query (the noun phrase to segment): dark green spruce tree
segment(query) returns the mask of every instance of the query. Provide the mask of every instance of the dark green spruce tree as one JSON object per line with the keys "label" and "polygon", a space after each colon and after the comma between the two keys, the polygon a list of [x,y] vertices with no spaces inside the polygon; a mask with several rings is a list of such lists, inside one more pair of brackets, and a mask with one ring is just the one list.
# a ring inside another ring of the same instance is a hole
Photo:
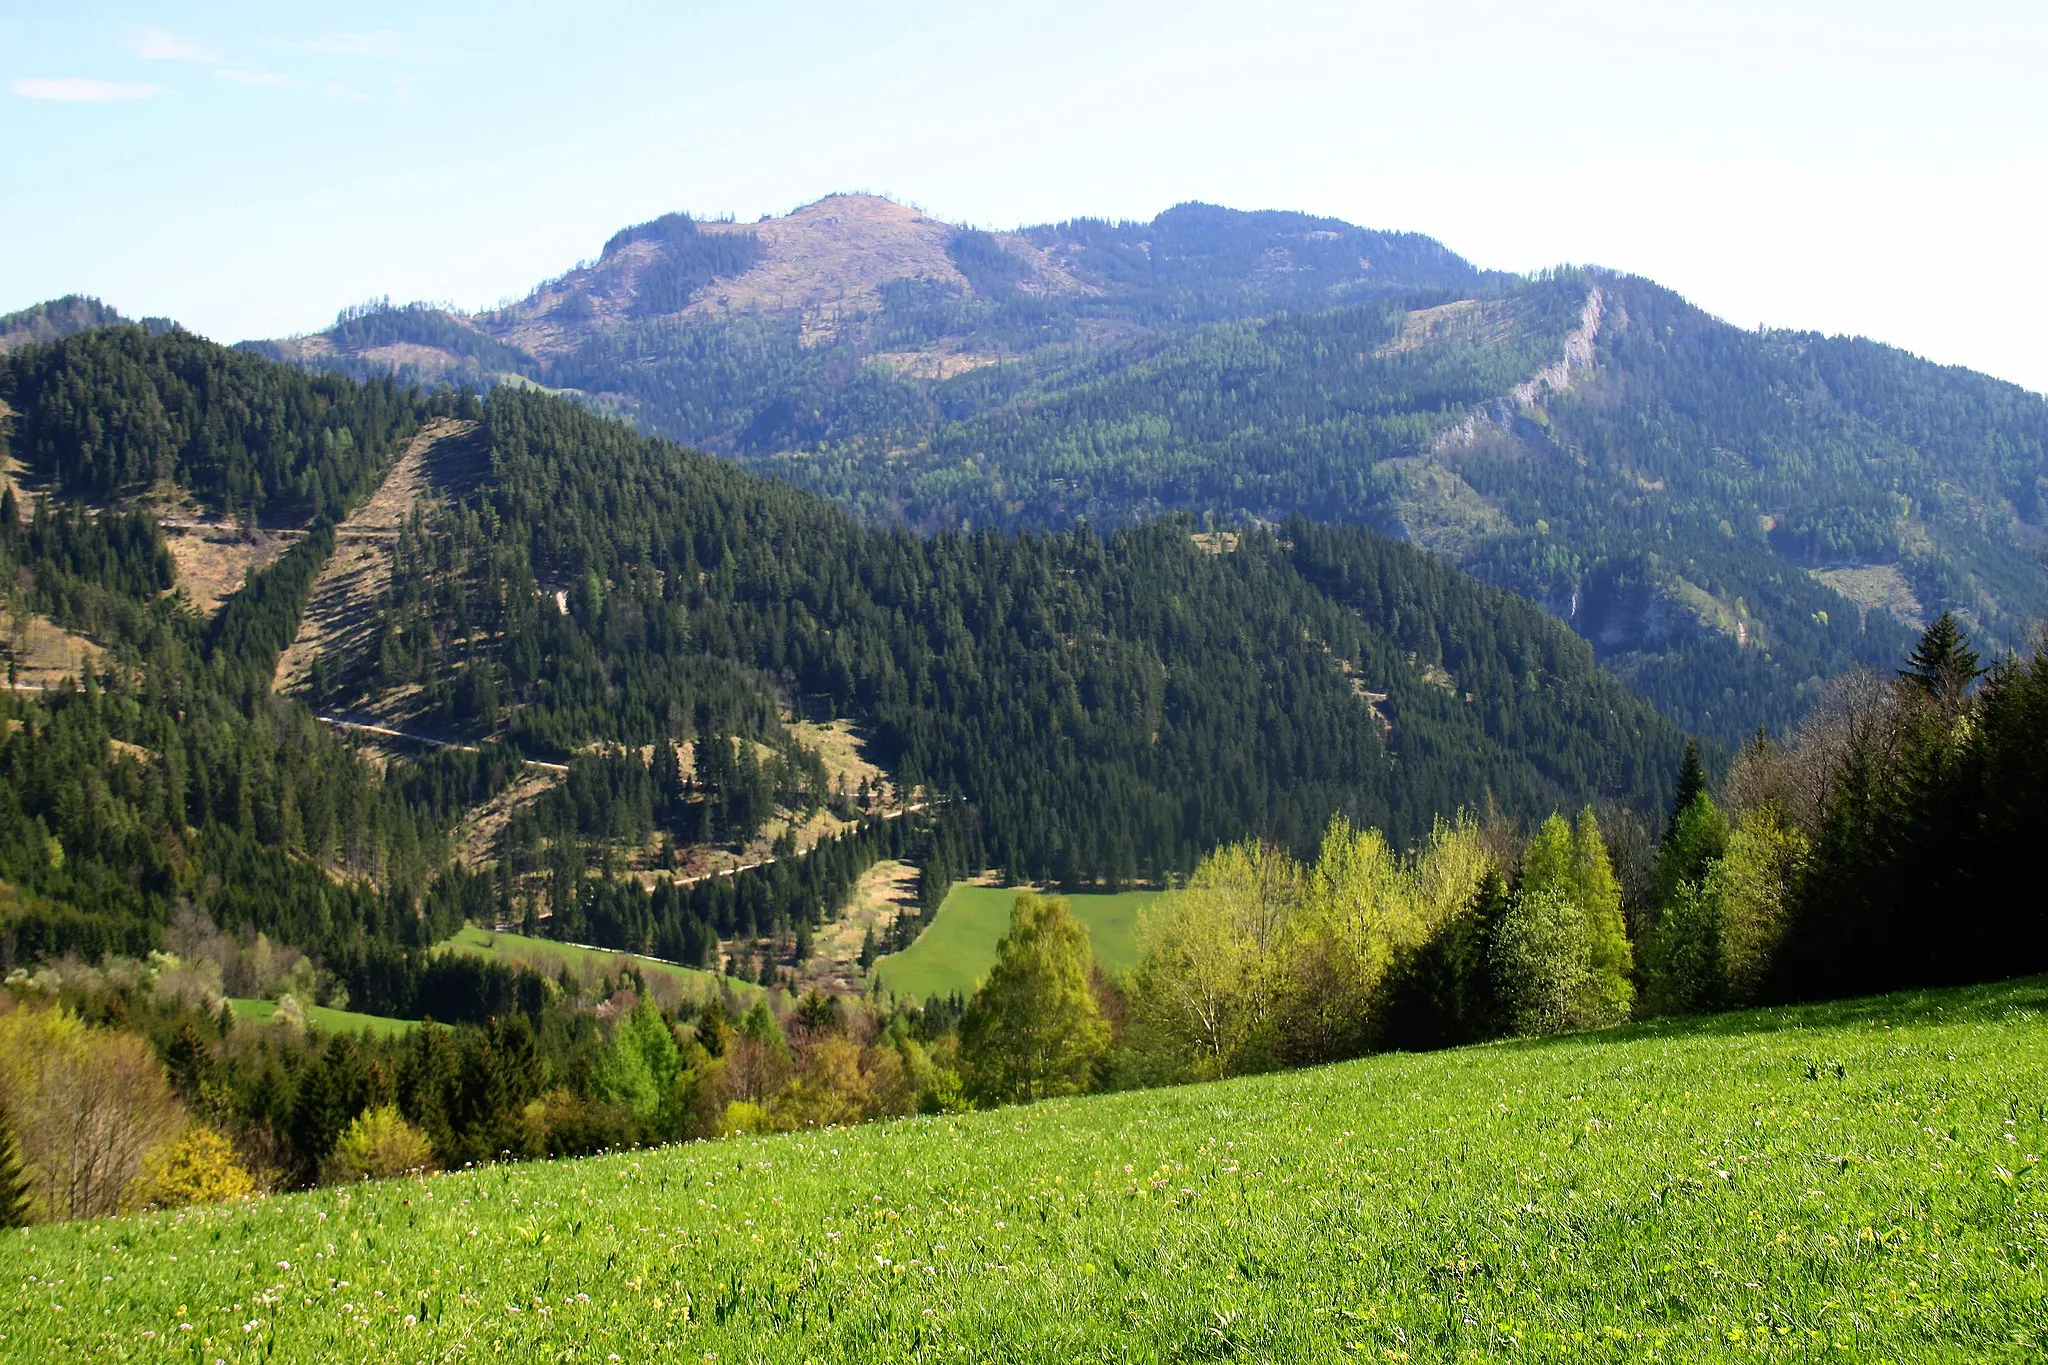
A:
{"label": "dark green spruce tree", "polygon": [[1986,671],[1979,665],[1979,657],[1951,611],[1944,611],[1925,631],[1916,647],[1908,657],[1906,668],[1899,670],[1900,679],[1919,688],[1947,712],[1957,709],[1968,689]]}
{"label": "dark green spruce tree", "polygon": [[1670,820],[1664,836],[1667,844],[1677,828],[1679,817],[1707,788],[1707,780],[1703,762],[1695,740],[1688,736],[1685,745],[1670,813]]}

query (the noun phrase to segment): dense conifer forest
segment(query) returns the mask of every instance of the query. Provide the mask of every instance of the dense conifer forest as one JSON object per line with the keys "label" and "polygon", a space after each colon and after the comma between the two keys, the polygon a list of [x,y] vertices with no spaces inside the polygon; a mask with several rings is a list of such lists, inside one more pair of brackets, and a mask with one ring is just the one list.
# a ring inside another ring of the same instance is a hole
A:
{"label": "dense conifer forest", "polygon": [[[53,776],[13,787],[15,805],[61,844],[90,811],[59,814],[60,774],[105,742],[122,824],[168,833],[209,829],[281,856],[340,866],[394,894],[423,895],[451,815],[503,785],[517,758],[447,755],[423,764],[444,776],[378,783],[295,704],[263,694],[344,506],[378,480],[402,438],[435,412],[472,411],[484,421],[493,473],[471,497],[440,507],[401,543],[397,592],[366,674],[328,680],[333,698],[417,682],[438,689],[447,722],[532,755],[576,756],[591,742],[620,745],[605,783],[635,831],[664,818],[678,837],[743,835],[774,800],[819,806],[832,795],[779,723],[790,710],[860,717],[906,785],[965,802],[984,860],[1052,880],[1156,878],[1187,867],[1211,844],[1252,830],[1305,847],[1332,809],[1410,835],[1448,803],[1534,814],[1557,800],[1656,793],[1678,738],[1593,667],[1586,650],[1534,610],[1360,530],[1198,537],[1170,521],[1113,534],[918,536],[864,528],[826,504],[529,392],[496,390],[485,404],[305,375],[184,336],[115,327],[12,353],[4,363],[15,450],[59,492],[108,496],[167,483],[280,519],[297,512],[309,531],[207,623],[174,604],[170,563],[147,515],[42,497],[28,516],[10,493],[1,534],[22,607],[99,638],[119,664],[75,693],[16,699],[18,760]],[[137,947],[189,887],[146,876],[115,905],[78,906],[57,888],[97,861],[83,852],[17,881],[71,916],[127,925],[89,941]],[[743,743],[733,773],[707,772],[688,813],[639,746],[716,736],[766,743],[783,757],[760,771]],[[236,927],[280,932],[302,912],[282,904]],[[606,809],[562,822],[586,833],[618,823]]]}
{"label": "dense conifer forest", "polygon": [[[1335,600],[1303,575],[1304,546],[1257,530],[1205,548],[1174,521],[1114,533],[915,535],[862,528],[830,506],[530,392],[499,389],[483,408],[495,463],[491,487],[429,532],[447,546],[448,573],[406,574],[435,599],[430,614],[493,647],[446,663],[451,670],[489,670],[492,691],[518,709],[512,731],[533,746],[563,752],[594,738],[639,746],[696,729],[775,737],[729,683],[706,686],[685,662],[706,655],[783,687],[795,704],[872,721],[884,756],[909,784],[965,795],[978,807],[992,859],[1029,877],[1152,877],[1187,864],[1228,828],[1258,828],[1293,845],[1312,840],[1331,808],[1411,834],[1442,804],[1492,799],[1511,812],[1544,809],[1558,791],[1615,794],[1655,791],[1677,738],[1592,667],[1590,653],[1536,611],[1366,531],[1333,531],[1317,543],[1327,561],[1355,555],[1380,592]],[[1448,656],[1488,679],[1428,681]]]}

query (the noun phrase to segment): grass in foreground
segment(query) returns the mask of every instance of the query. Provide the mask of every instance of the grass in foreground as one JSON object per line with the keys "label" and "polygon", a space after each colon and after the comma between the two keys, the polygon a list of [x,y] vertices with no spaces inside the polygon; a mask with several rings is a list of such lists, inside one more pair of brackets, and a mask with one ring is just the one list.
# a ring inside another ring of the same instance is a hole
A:
{"label": "grass in foreground", "polygon": [[[970,994],[994,964],[997,944],[1006,932],[1018,889],[958,883],[950,891],[930,925],[907,950],[877,960],[875,975],[888,990],[922,1001],[933,995]],[[1138,913],[1160,893],[1148,890],[1109,894],[1063,894],[1076,918],[1088,927],[1096,961],[1106,968],[1120,970],[1133,966],[1139,957],[1136,935]]]}
{"label": "grass in foreground", "polygon": [[[359,1033],[366,1030],[378,1036],[398,1035],[417,1025],[416,1021],[367,1014],[316,1005],[302,1006],[307,1024],[314,1029],[329,1033]],[[261,1024],[271,1023],[278,1008],[276,1001],[265,999],[235,998],[228,1001],[237,1017]]]}
{"label": "grass in foreground", "polygon": [[622,959],[628,959],[648,978],[663,976],[675,981],[687,997],[700,1001],[708,998],[722,981],[726,988],[745,995],[759,988],[710,972],[681,966],[614,950],[589,948],[521,934],[493,931],[468,925],[440,945],[441,950],[470,953],[494,958],[509,965],[525,965],[551,977],[563,962],[576,969],[605,970]]}
{"label": "grass in foreground", "polygon": [[33,1359],[276,1359],[847,1360],[2039,1360],[2048,1349],[2048,1198],[2037,1170],[2048,1132],[2048,982],[2034,981],[1362,1062],[1213,1085],[1056,1102],[1020,1109],[451,1174],[213,1209],[7,1233],[12,1285],[0,1290],[0,1353]]}

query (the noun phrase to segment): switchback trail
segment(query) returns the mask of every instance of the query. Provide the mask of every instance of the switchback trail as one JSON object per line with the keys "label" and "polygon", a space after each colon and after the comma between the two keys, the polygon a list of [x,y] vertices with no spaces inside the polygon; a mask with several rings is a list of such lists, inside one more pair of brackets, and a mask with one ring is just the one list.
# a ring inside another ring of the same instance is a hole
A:
{"label": "switchback trail", "polygon": [[[437,749],[480,752],[480,745],[420,733],[401,730],[373,722],[353,721],[337,715],[318,714],[317,719],[343,732],[368,734]],[[529,766],[563,774],[568,773],[567,765],[534,759],[519,755],[521,762]]]}

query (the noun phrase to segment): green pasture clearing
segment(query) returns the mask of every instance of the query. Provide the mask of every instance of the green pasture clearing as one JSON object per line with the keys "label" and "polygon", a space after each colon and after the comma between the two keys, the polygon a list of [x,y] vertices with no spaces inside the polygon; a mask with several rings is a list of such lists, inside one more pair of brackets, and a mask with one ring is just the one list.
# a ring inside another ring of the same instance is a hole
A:
{"label": "green pasture clearing", "polygon": [[[304,1005],[302,1009],[307,1023],[311,1028],[328,1033],[358,1033],[366,1029],[377,1035],[398,1035],[417,1025],[416,1021],[373,1015],[316,1005]],[[237,1017],[264,1025],[272,1021],[278,1007],[275,1001],[266,999],[234,998],[228,1001]]]}
{"label": "green pasture clearing", "polygon": [[1741,1015],[1361,1062],[1200,1086],[1048,1102],[1033,1107],[476,1170],[188,1211],[8,1232],[10,1271],[0,1293],[0,1354],[25,1359],[701,1361],[1010,1360],[2039,1361],[2048,1351],[2048,1180],[2048,979]]}
{"label": "green pasture clearing", "polygon": [[[1019,889],[959,883],[951,889],[932,922],[908,950],[879,959],[873,972],[886,988],[922,1001],[932,995],[969,994],[994,963],[997,943],[1007,931],[1011,910]],[[1136,930],[1139,911],[1160,893],[1151,890],[1108,894],[1065,894],[1075,917],[1088,926],[1096,961],[1112,971],[1128,968],[1138,960]]]}
{"label": "green pasture clearing", "polygon": [[618,951],[582,947],[542,938],[466,926],[439,946],[441,950],[465,952],[494,958],[510,965],[528,965],[552,976],[561,963],[596,972],[606,970],[621,959],[629,959],[645,976],[666,976],[677,983],[688,997],[702,1002],[722,983],[725,989],[746,996],[760,988],[711,972],[689,968]]}

